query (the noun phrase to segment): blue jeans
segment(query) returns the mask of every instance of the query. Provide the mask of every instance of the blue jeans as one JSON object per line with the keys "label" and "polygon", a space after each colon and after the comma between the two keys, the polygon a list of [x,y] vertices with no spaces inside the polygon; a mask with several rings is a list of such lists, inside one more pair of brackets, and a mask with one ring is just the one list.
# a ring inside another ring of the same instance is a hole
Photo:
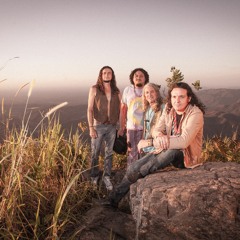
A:
{"label": "blue jeans", "polygon": [[113,205],[117,205],[118,203],[130,189],[130,185],[138,180],[138,179],[143,177],[167,166],[170,164],[172,164],[176,167],[180,168],[184,168],[184,159],[183,152],[180,150],[176,149],[173,149],[169,150],[165,150],[158,154],[157,155],[149,153],[129,166],[125,175],[121,182],[110,196],[110,200]]}
{"label": "blue jeans", "polygon": [[94,127],[97,132],[98,137],[95,139],[91,138],[91,177],[97,177],[99,174],[99,157],[101,150],[102,144],[105,143],[105,147],[104,166],[104,175],[107,176],[111,176],[112,163],[113,153],[113,147],[116,135],[116,125],[108,124],[99,124]]}

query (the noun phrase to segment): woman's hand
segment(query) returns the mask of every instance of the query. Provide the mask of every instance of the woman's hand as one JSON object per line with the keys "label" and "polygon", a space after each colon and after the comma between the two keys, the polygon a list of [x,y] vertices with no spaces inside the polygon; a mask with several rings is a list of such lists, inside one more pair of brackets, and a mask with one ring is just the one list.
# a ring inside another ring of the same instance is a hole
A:
{"label": "woman's hand", "polygon": [[153,139],[145,139],[147,140],[143,139],[139,141],[138,146],[138,151],[141,152],[142,148],[153,146]]}
{"label": "woman's hand", "polygon": [[147,145],[146,141],[148,140],[142,140],[144,139],[140,140],[137,146],[138,147],[138,151],[141,152],[141,149],[147,146]]}

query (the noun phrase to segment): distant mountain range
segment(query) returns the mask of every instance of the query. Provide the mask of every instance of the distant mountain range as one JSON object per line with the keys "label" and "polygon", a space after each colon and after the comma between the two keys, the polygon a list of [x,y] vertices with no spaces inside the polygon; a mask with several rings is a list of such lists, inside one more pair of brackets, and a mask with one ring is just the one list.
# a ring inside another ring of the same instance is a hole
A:
{"label": "distant mountain range", "polygon": [[[240,126],[240,89],[211,89],[207,90],[202,90],[196,93],[200,100],[206,105],[207,109],[205,116],[204,134],[205,138],[215,136],[213,135],[231,136]],[[87,122],[87,93],[82,94],[79,97],[79,93],[74,92],[69,95],[69,104],[56,112],[56,115],[60,117],[60,122],[67,136],[71,132],[75,132],[78,127],[78,122]],[[28,124],[30,129],[34,129],[41,120],[43,115],[51,108],[67,99],[59,94],[55,99],[53,95],[45,96],[38,102],[35,98],[34,103],[29,104],[27,112],[27,117],[31,111],[31,116]],[[22,121],[25,105],[25,101],[16,101],[12,107],[11,123],[20,128]],[[10,103],[6,103],[2,109],[1,119],[0,128],[0,132],[1,138],[4,138],[4,123],[8,117],[9,110],[11,105]],[[64,100],[60,102],[61,98]]]}
{"label": "distant mountain range", "polygon": [[208,90],[203,90],[198,92],[197,94],[199,98],[206,105],[207,109],[205,117],[205,126],[204,135],[211,137],[215,135],[232,136],[234,131],[239,130],[240,124],[240,89],[210,89]]}

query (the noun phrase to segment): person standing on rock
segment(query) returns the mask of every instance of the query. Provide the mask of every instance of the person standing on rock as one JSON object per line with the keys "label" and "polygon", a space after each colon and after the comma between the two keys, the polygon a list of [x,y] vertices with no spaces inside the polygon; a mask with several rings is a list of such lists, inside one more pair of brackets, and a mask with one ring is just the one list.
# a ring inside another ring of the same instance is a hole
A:
{"label": "person standing on rock", "polygon": [[163,113],[153,132],[153,138],[149,144],[155,147],[155,151],[148,154],[132,164],[127,170],[125,175],[120,184],[111,193],[109,197],[110,203],[113,207],[117,207],[119,202],[129,190],[131,184],[144,177],[149,174],[156,172],[158,169],[162,169],[171,164],[178,168],[193,168],[202,164],[201,156],[203,135],[203,127],[204,123],[203,116],[205,112],[205,107],[198,99],[188,84],[184,82],[174,83],[169,90],[166,105]]}
{"label": "person standing on rock", "polygon": [[126,87],[123,92],[122,99],[120,117],[120,127],[117,134],[123,136],[125,129],[127,132],[128,153],[127,160],[127,165],[128,167],[139,158],[139,154],[137,146],[142,137],[143,133],[143,118],[142,95],[142,91],[145,84],[149,82],[149,76],[147,71],[142,68],[135,68],[130,74],[130,79],[131,85]]}
{"label": "person standing on rock", "polygon": [[98,165],[100,152],[103,142],[105,142],[105,150],[104,165],[103,180],[105,184],[107,189],[111,191],[113,188],[113,186],[110,179],[111,175],[113,152],[113,147],[116,135],[116,125],[119,119],[120,109],[121,96],[120,91],[117,86],[114,72],[112,68],[108,66],[101,67],[99,74],[98,79],[96,84],[90,88],[88,100],[88,104],[87,115],[88,119],[89,129],[91,140],[91,179],[94,185],[97,185],[99,178],[99,169]]}

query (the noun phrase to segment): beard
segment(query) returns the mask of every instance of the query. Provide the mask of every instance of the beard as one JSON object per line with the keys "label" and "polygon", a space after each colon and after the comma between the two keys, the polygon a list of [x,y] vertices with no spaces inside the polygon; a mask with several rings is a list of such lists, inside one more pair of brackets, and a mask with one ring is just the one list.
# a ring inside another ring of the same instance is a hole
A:
{"label": "beard", "polygon": [[137,82],[136,87],[143,87],[143,84],[142,83],[138,83]]}
{"label": "beard", "polygon": [[110,83],[112,81],[110,80],[103,80],[104,83]]}

